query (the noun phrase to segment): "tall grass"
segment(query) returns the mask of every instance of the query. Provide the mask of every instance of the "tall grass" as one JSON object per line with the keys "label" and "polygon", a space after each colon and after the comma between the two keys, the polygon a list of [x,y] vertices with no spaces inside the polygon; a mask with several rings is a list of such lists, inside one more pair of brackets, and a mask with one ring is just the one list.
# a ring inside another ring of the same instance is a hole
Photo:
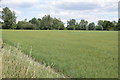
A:
{"label": "tall grass", "polygon": [[[3,52],[1,48],[2,46],[2,30],[0,28],[0,79],[2,79],[2,54]],[[1,28],[1,24],[0,26]]]}
{"label": "tall grass", "polygon": [[35,61],[36,60],[32,58],[28,55],[23,54],[20,50],[17,49],[19,48],[15,48],[5,44],[4,49],[2,49],[3,53],[2,51],[3,55],[2,60],[2,78],[63,78],[65,77],[61,74],[60,76],[60,74],[55,72],[55,70],[54,70],[49,66],[47,66],[44,64],[41,65],[39,62]]}
{"label": "tall grass", "polygon": [[1,40],[0,43],[0,79],[2,79],[2,58],[3,50],[1,48]]}
{"label": "tall grass", "polygon": [[4,30],[3,32],[3,36],[4,42],[11,45],[16,46],[17,43],[19,43],[21,47],[20,50],[27,54],[30,53],[31,48],[32,46],[32,51],[31,56],[37,60],[38,61],[50,66],[56,70],[56,71],[64,74],[70,77],[81,78],[114,78],[118,77],[118,36],[118,32],[114,32],[100,31],[102,32],[96,31],[91,32],[89,31],[23,31],[25,30],[21,31],[14,30],[16,31],[8,30],[9,31]]}
{"label": "tall grass", "polygon": [[3,50],[0,49],[0,80],[2,79],[2,58]]}

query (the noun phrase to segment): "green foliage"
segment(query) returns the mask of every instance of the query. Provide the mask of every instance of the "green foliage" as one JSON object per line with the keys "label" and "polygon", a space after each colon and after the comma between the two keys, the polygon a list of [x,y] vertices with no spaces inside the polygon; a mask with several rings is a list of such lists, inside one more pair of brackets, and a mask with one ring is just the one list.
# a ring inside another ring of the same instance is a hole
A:
{"label": "green foliage", "polygon": [[2,29],[2,27],[3,23],[0,21],[0,29]]}
{"label": "green foliage", "polygon": [[31,30],[35,29],[33,24],[32,24],[28,22],[27,22],[22,25],[23,29],[26,29]]}
{"label": "green foliage", "polygon": [[38,30],[64,30],[65,28],[64,29],[64,24],[60,19],[54,18],[53,18],[49,15],[45,15],[42,19],[38,18],[39,19],[33,18],[31,20],[30,19],[28,23],[26,20],[22,21],[19,21],[17,25],[17,28],[15,29],[25,29]]}
{"label": "green foliage", "polygon": [[116,27],[118,28],[116,29],[120,31],[120,23],[118,23]]}
{"label": "green foliage", "polygon": [[88,26],[88,21],[82,20],[81,20],[79,24],[80,28],[80,30],[88,30],[87,24]]}
{"label": "green foliage", "polygon": [[103,20],[99,20],[98,23],[99,26],[103,26],[104,22]]}
{"label": "green foliage", "polygon": [[71,21],[67,21],[67,29],[70,30],[75,30],[76,20],[74,19],[69,20]]}
{"label": "green foliage", "polygon": [[78,22],[76,22],[75,30],[80,30],[80,26]]}
{"label": "green foliage", "polygon": [[17,25],[17,28],[15,29],[26,29],[31,30],[35,29],[35,24],[33,24],[29,22],[23,21],[19,21]]}
{"label": "green foliage", "polygon": [[19,21],[17,25],[17,28],[15,29],[23,29],[23,24],[26,22],[22,21]]}
{"label": "green foliage", "polygon": [[53,23],[52,19],[53,19],[50,15],[46,15],[42,18],[41,25],[42,29],[47,30],[51,30],[52,28]]}
{"label": "green foliage", "polygon": [[95,30],[95,23],[93,22],[88,25],[88,30]]}
{"label": "green foliage", "polygon": [[106,20],[102,21],[104,20],[99,20],[98,22],[98,26],[102,26],[103,28],[103,30],[109,30],[113,29],[114,31],[116,23],[115,22],[111,22]]}
{"label": "green foliage", "polygon": [[120,32],[120,19],[119,17],[118,22],[116,26],[117,30],[119,30]]}
{"label": "green foliage", "polygon": [[[38,29],[45,30],[64,30],[64,26],[63,22],[59,19],[55,18],[53,18],[49,15],[45,15],[42,19],[38,19],[34,18],[28,22],[32,22],[30,23],[37,25],[34,27]],[[40,28],[38,28],[38,27],[39,27]]]}
{"label": "green foliage", "polygon": [[103,30],[103,27],[101,25],[97,25],[95,29],[98,30]]}
{"label": "green foliage", "polygon": [[16,29],[17,28],[17,24],[13,24],[11,27],[11,29]]}
{"label": "green foliage", "polygon": [[2,19],[4,22],[3,29],[10,29],[14,28],[13,25],[16,24],[16,18],[14,10],[13,13],[8,7],[4,7],[6,8],[3,8],[2,15]]}
{"label": "green foliage", "polygon": [[29,22],[33,24],[34,25],[34,29],[39,30],[41,26],[41,20],[40,19],[32,18]]}
{"label": "green foliage", "polygon": [[62,21],[56,18],[54,18],[53,21],[53,26],[52,24],[53,29],[58,30],[64,30],[64,25]]}
{"label": "green foliage", "polygon": [[31,22],[33,24],[38,24],[38,22],[36,18],[32,18],[29,22]]}
{"label": "green foliage", "polygon": [[23,52],[27,54],[29,54],[32,46],[32,51],[31,56],[36,59],[35,60],[43,63],[50,66],[55,69],[55,70],[64,74],[67,76],[74,78],[117,78],[118,76],[118,32],[110,31],[109,32],[105,31],[65,31],[57,31],[53,30],[49,31],[48,30],[34,31],[21,31],[3,30],[3,38],[5,43],[15,46],[19,43],[21,48],[19,49]]}
{"label": "green foliage", "polygon": [[109,21],[104,21],[104,22],[103,26],[104,30],[109,30],[110,27],[114,27],[113,23]]}

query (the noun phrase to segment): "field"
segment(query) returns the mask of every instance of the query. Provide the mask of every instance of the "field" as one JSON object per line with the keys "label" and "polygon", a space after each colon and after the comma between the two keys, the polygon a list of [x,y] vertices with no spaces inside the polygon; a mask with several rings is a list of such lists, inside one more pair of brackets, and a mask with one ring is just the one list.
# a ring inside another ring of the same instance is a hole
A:
{"label": "field", "polygon": [[117,78],[118,76],[118,32],[110,31],[111,32],[103,31],[58,31],[48,31],[50,30],[42,31],[27,31],[23,30],[19,31],[15,30],[3,30],[3,41],[8,44],[12,46],[14,46],[18,48],[24,53],[33,57],[37,61],[43,63],[41,64],[46,64],[46,66],[51,66],[55,71],[65,75],[68,77],[81,78]]}
{"label": "field", "polygon": [[[11,47],[10,45],[4,44],[4,48],[1,50],[2,56],[2,78],[63,78],[65,77],[61,74],[57,73],[49,66],[45,66],[45,65],[40,63],[36,61],[28,55],[23,54],[20,50],[17,49],[19,48]],[[1,77],[1,73],[0,75]]]}
{"label": "field", "polygon": [[[34,59],[29,55],[23,54],[19,48],[14,47],[7,44],[3,43],[2,43],[2,38],[0,38],[0,79],[5,78],[62,78],[66,77],[62,74],[58,74],[60,73],[54,72],[56,71],[49,66],[44,65],[46,64],[42,64],[39,62],[35,61],[35,59]],[[2,48],[1,49],[2,45],[2,44],[5,46]],[[0,34],[1,36],[1,32]]]}

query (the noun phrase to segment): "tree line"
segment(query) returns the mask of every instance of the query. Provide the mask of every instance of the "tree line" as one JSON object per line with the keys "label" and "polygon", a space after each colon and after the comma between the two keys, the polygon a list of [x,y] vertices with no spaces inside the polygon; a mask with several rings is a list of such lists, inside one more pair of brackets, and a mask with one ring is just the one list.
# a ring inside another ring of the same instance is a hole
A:
{"label": "tree line", "polygon": [[30,19],[32,20],[27,21],[27,19],[20,21],[19,20],[16,24],[16,20],[17,18],[14,11],[12,12],[8,7],[4,7],[2,12],[0,12],[1,13],[0,18],[5,22],[0,22],[1,25],[2,23],[2,27],[0,28],[5,29],[18,29],[33,30],[112,30],[116,31],[120,30],[120,20],[119,18],[118,22],[114,21],[110,22],[112,21],[103,20],[99,20],[97,24],[97,25],[93,22],[89,23],[88,21],[83,19],[79,22],[78,23],[75,19],[71,19],[67,21],[67,27],[65,27],[63,22],[59,19],[55,18],[53,18],[49,15],[46,15],[41,18],[42,19],[38,18],[39,19],[35,18]]}

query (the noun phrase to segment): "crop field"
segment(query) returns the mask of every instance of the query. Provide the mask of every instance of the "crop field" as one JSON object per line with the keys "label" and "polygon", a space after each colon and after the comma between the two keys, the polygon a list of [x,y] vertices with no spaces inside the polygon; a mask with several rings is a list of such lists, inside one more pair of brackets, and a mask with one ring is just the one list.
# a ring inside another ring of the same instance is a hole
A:
{"label": "crop field", "polygon": [[2,74],[2,78],[63,78],[65,77],[61,74],[57,73],[49,66],[47,66],[36,61],[28,55],[23,54],[20,50],[17,49],[19,48],[12,47],[6,44],[4,44],[4,48],[1,50],[2,56],[2,70],[1,68]]}
{"label": "crop field", "polygon": [[[1,42],[3,41],[1,39],[0,41],[0,80],[3,78],[62,78],[66,77],[62,74],[58,74],[60,73],[55,72],[55,70],[54,70],[49,66],[44,65],[46,64],[42,64],[39,62],[35,61],[35,59],[34,59],[29,55],[23,54],[19,49],[9,45]],[[2,45],[2,44],[5,46],[2,48],[1,49]],[[0,40],[1,38],[2,39],[1,37]]]}
{"label": "crop field", "polygon": [[117,78],[118,76],[118,32],[110,31],[66,31],[48,30],[44,31],[40,30],[40,31],[35,30],[31,31],[23,30],[17,31],[19,30],[3,30],[3,42],[12,46],[14,46],[18,48],[24,53],[33,57],[37,61],[43,64],[46,64],[46,66],[51,66],[55,71],[65,75],[65,76],[75,78]]}

